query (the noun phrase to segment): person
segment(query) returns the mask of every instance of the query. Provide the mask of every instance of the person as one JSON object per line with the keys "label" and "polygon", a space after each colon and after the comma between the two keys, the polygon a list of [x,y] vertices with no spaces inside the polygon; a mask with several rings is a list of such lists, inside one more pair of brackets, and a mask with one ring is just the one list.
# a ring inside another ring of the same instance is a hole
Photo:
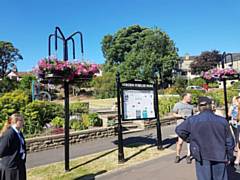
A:
{"label": "person", "polygon": [[195,161],[196,171],[196,175],[198,180],[228,180],[228,177],[226,167],[233,159],[234,141],[228,122],[225,118],[217,115],[212,111],[212,100],[207,97],[199,97],[198,102],[198,106],[200,113],[196,115],[190,117],[180,125],[176,127],[176,133],[184,140],[190,139],[190,147],[191,153]]}
{"label": "person", "polygon": [[[183,119],[179,121],[181,122],[180,123],[185,119],[190,116],[193,115],[193,105],[190,104],[192,99],[191,94],[189,93],[184,93],[182,96],[182,101],[179,102],[175,104],[172,111],[173,111],[173,115],[176,117],[179,117]],[[179,136],[178,139],[176,146],[176,154],[175,163],[179,163],[180,161],[180,155],[183,144],[183,141]],[[190,147],[189,143],[187,143],[187,157],[186,159],[188,164],[191,164]],[[179,125],[179,122],[178,123]]]}
{"label": "person", "polygon": [[234,162],[235,166],[237,166],[237,169],[240,169],[240,164],[239,166],[240,162],[240,134],[239,136],[240,132],[240,105],[238,108],[237,123],[237,140],[236,138],[237,147],[236,145],[237,149],[236,158]]}
{"label": "person", "polygon": [[1,170],[1,180],[26,180],[26,169],[25,165],[26,159],[26,147],[24,137],[21,131],[21,129],[24,125],[24,121],[23,117],[19,114],[15,114],[17,113],[11,115],[1,131],[0,156],[2,165]]}

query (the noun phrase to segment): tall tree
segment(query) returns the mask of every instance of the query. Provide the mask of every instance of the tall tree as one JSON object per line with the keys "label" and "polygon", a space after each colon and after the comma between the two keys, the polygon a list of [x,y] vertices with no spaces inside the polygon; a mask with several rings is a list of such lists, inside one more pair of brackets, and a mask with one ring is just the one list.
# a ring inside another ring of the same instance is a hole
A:
{"label": "tall tree", "polygon": [[172,72],[172,68],[174,67],[178,60],[177,48],[176,48],[174,43],[169,37],[166,33],[157,28],[153,28],[153,29],[142,27],[138,25],[134,25],[126,28],[122,28],[113,35],[107,35],[103,37],[102,44],[102,48],[103,54],[106,60],[103,68],[104,72],[114,72],[118,69],[120,72],[123,79],[130,79],[134,78],[147,79],[147,80],[152,79],[154,71],[157,71],[162,78],[163,76],[163,80],[170,80]]}
{"label": "tall tree", "polygon": [[19,52],[19,50],[13,46],[14,45],[10,42],[0,41],[0,77],[2,78],[6,76],[11,70],[13,68],[15,68],[15,66],[14,62],[18,61],[23,59]]}
{"label": "tall tree", "polygon": [[216,67],[220,63],[221,59],[221,54],[219,54],[219,51],[215,50],[211,51],[207,51],[203,52],[198,56],[195,59],[190,65],[192,75],[193,74],[197,74],[197,75],[201,74],[202,71],[207,71]]}

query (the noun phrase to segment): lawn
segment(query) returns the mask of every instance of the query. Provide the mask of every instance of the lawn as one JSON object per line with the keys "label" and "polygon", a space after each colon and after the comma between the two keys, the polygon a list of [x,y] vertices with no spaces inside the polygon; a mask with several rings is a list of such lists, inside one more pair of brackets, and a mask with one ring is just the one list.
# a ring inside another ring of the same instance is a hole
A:
{"label": "lawn", "polygon": [[122,164],[118,164],[118,149],[113,149],[98,153],[81,157],[70,161],[70,171],[66,173],[64,171],[64,163],[62,162],[47,165],[34,168],[28,170],[28,180],[58,180],[81,179],[93,179],[97,175],[109,172],[115,170],[128,167],[149,160],[161,157],[162,156],[170,154],[175,152],[173,150],[167,149],[161,151],[157,150],[156,146],[151,145],[139,144],[135,144],[124,148],[126,162]]}

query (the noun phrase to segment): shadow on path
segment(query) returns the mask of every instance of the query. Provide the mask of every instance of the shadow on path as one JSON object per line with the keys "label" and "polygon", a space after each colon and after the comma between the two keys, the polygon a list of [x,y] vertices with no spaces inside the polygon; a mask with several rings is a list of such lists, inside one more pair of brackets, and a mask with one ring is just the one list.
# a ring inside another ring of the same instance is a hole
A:
{"label": "shadow on path", "polygon": [[95,178],[96,176],[107,172],[106,170],[102,170],[104,171],[100,171],[94,174],[89,174],[72,179],[74,180],[95,180]]}
{"label": "shadow on path", "polygon": [[74,167],[69,170],[71,171],[79,167],[87,164],[99,159],[117,150],[118,149],[114,149],[112,150],[107,152],[97,157],[85,162]]}
{"label": "shadow on path", "polygon": [[[126,147],[130,148],[139,147],[145,145],[152,145],[140,150],[134,154],[129,157],[125,158],[126,162],[127,161],[140,154],[148,149],[153,147],[156,146],[156,137],[155,139],[151,133],[150,135],[142,136],[129,137],[124,139],[123,142],[123,146]],[[167,148],[171,147],[172,145],[176,143],[177,138],[167,138],[163,140],[162,143],[164,149]],[[117,145],[118,144],[118,140],[113,141],[113,143]]]}

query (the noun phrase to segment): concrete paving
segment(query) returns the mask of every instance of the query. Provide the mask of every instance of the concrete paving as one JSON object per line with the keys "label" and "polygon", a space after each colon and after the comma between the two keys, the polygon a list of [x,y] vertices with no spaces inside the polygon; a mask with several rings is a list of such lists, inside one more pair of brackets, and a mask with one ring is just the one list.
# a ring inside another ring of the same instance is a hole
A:
{"label": "concrete paving", "polygon": [[[174,163],[175,153],[174,153],[136,165],[123,169],[111,171],[112,172],[99,172],[95,174],[88,174],[82,177],[75,178],[81,180],[87,179],[86,180],[129,180],[192,180],[196,179],[194,161],[190,164],[187,164],[184,156],[179,164]],[[83,143],[77,144],[70,146],[70,157],[73,158],[102,151],[118,147],[116,144],[117,137],[112,137],[110,138],[102,139],[98,139],[94,141]],[[65,160],[64,159],[64,149],[62,148],[55,149],[34,153],[29,154],[27,160],[27,168],[30,168],[42,165]],[[134,142],[144,142],[147,144],[152,144],[156,143],[156,128],[136,133],[124,135],[124,143],[126,144]],[[163,142],[165,148],[170,148],[175,150],[175,144],[176,138],[174,131],[175,125],[168,126],[162,127]],[[235,172],[235,169],[230,165],[228,169],[229,176],[229,180],[240,180],[240,173]],[[186,155],[186,143],[183,150],[182,155]]]}

